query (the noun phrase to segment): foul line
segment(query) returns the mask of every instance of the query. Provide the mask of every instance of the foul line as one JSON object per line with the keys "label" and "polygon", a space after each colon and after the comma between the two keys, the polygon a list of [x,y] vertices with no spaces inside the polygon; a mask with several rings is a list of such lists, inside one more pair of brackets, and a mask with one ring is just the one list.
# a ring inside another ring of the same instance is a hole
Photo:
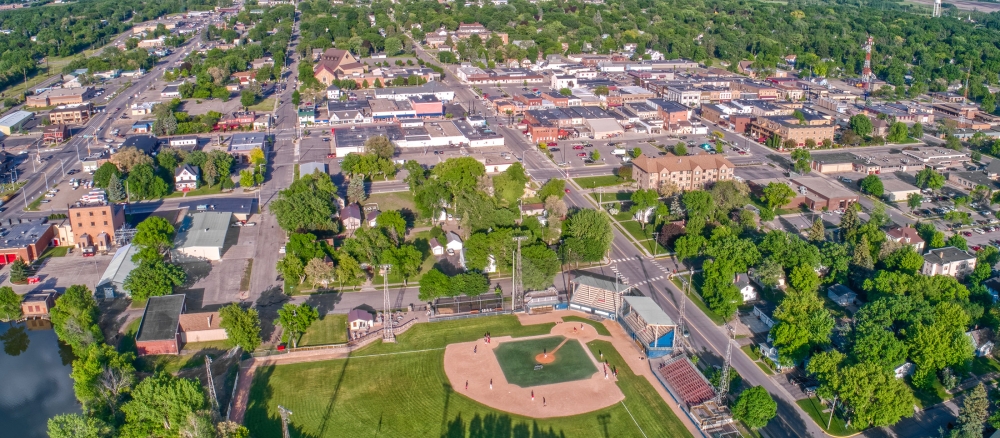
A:
{"label": "foul line", "polygon": [[412,350],[400,352],[388,353],[377,354],[356,356],[350,356],[347,358],[352,359],[359,358],[374,357],[394,355],[412,353],[433,351],[442,350],[446,349],[443,347],[441,348],[437,348],[418,350]]}
{"label": "foul line", "polygon": [[643,437],[647,437],[647,436],[641,428],[641,427],[637,422],[623,401],[621,401],[622,406],[626,409],[627,412],[633,420]]}

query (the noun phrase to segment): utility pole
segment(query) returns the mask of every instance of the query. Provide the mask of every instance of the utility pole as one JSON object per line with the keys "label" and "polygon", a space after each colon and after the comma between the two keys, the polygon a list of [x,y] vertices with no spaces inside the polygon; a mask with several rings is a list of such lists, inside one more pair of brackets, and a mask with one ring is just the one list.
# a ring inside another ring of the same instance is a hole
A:
{"label": "utility pole", "polygon": [[716,401],[717,404],[721,405],[725,399],[729,389],[729,384],[733,338],[732,340],[733,330],[729,324],[725,324],[728,331],[727,338],[727,344],[725,360],[723,366],[720,377],[719,385],[717,390]]}
{"label": "utility pole", "polygon": [[383,342],[395,343],[395,339],[388,290],[388,276],[390,268],[389,264],[382,265],[383,273],[383,305],[384,311],[383,318]]}

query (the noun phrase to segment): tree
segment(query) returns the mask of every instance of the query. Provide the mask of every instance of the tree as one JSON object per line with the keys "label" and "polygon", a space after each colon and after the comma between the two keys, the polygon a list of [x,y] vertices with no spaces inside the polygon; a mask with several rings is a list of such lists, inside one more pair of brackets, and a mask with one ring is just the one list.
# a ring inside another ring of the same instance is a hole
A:
{"label": "tree", "polygon": [[922,188],[939,189],[944,185],[945,180],[944,176],[928,166],[916,173],[916,182],[918,186]]}
{"label": "tree", "polygon": [[419,300],[429,302],[436,298],[441,297],[448,296],[450,289],[450,278],[440,271],[435,268],[433,268],[422,276],[419,282]]}
{"label": "tree", "polygon": [[385,52],[387,56],[393,56],[399,54],[403,49],[402,43],[400,39],[396,37],[389,37],[384,40]]}
{"label": "tree", "polygon": [[601,155],[599,151],[595,149],[590,153],[590,157],[589,155],[590,160],[595,162],[601,160]]}
{"label": "tree", "polygon": [[306,230],[325,230],[336,231],[338,227],[332,218],[334,212],[333,197],[336,193],[337,189],[328,176],[306,175],[296,180],[286,189],[279,192],[278,198],[271,202],[271,210],[275,215],[279,225],[285,232],[292,232]]}
{"label": "tree", "polygon": [[983,436],[984,427],[989,415],[989,411],[990,403],[983,383],[979,383],[965,398],[957,420],[957,426],[952,435],[953,437],[968,438],[980,437]]}
{"label": "tree", "polygon": [[292,94],[292,104],[296,106],[298,106],[301,102],[301,94],[298,90],[294,90]]}
{"label": "tree", "polygon": [[889,132],[887,136],[887,141],[894,143],[901,143],[907,140],[909,134],[907,126],[901,122],[895,122],[890,125]]}
{"label": "tree", "polygon": [[220,309],[220,326],[226,331],[229,342],[239,347],[248,352],[252,352],[261,344],[259,315],[256,309],[243,309],[238,303],[233,303]]}
{"label": "tree", "polygon": [[678,142],[673,148],[673,153],[678,156],[684,156],[688,154],[687,148],[686,144],[682,142]]}
{"label": "tree", "polygon": [[763,197],[765,201],[770,209],[779,208],[784,206],[789,203],[791,199],[795,196],[795,192],[786,184],[779,182],[770,182],[763,190]]}
{"label": "tree", "polygon": [[732,410],[733,418],[741,421],[749,427],[755,430],[762,428],[767,425],[770,420],[776,416],[777,404],[767,390],[761,386],[754,386],[742,392],[736,402]]}
{"label": "tree", "polygon": [[834,319],[813,288],[818,285],[818,278],[814,281],[802,281],[808,277],[807,271],[812,273],[812,267],[800,266],[795,268],[789,279],[791,284],[794,280],[803,290],[790,289],[774,313],[775,324],[771,331],[775,346],[779,349],[782,361],[787,364],[794,363],[806,357],[812,347],[827,344],[834,325]]}
{"label": "tree", "polygon": [[493,178],[494,195],[502,205],[514,205],[524,195],[525,187],[529,179],[523,167],[520,162],[515,162],[506,170]]}
{"label": "tree", "polygon": [[[742,301],[742,295],[732,280],[735,274],[732,267],[718,259],[706,261],[703,265],[703,280],[702,293],[709,308],[724,319],[728,321],[735,312]],[[684,236],[678,240],[674,246],[678,246],[690,236]],[[682,258],[678,254],[678,259]]]}
{"label": "tree", "polygon": [[522,247],[522,283],[526,290],[543,290],[553,284],[553,279],[560,269],[561,265],[557,254],[546,246],[539,244],[524,247]]}
{"label": "tree", "polygon": [[825,240],[825,227],[821,218],[817,217],[814,221],[810,228],[808,232],[808,239],[813,242],[820,242]]}
{"label": "tree", "polygon": [[240,170],[239,176],[240,174],[240,179],[239,179],[241,187],[248,188],[253,187],[254,183],[255,183],[255,179],[253,171],[248,169]]}
{"label": "tree", "polygon": [[276,267],[277,269],[287,281],[293,279],[298,280],[293,284],[300,284],[305,280],[306,276],[305,266],[303,260],[299,256],[292,254],[287,254],[281,259],[279,259]]}
{"label": "tree", "polygon": [[304,269],[305,274],[311,283],[315,286],[326,286],[334,277],[335,270],[331,265],[326,263],[322,258],[314,258],[309,260]]}
{"label": "tree", "polygon": [[954,234],[953,236],[949,237],[945,244],[946,247],[955,247],[964,251],[968,251],[968,247],[966,239],[962,235],[958,234]]}
{"label": "tree", "polygon": [[359,175],[350,179],[347,192],[349,203],[361,203],[367,198],[364,183],[364,178]]}
{"label": "tree", "polygon": [[594,261],[600,261],[609,250],[613,236],[610,220],[604,212],[590,209],[584,209],[574,212],[568,219],[565,227],[567,238],[565,243],[580,260],[589,262]]}
{"label": "tree", "polygon": [[111,428],[103,421],[92,416],[81,414],[60,414],[49,419],[47,425],[47,433],[50,438],[103,438],[111,436]]}
{"label": "tree", "polygon": [[651,209],[659,202],[659,195],[654,189],[641,189],[633,192],[631,196],[632,207],[630,211],[642,225],[643,230],[649,220]]}
{"label": "tree", "polygon": [[551,196],[554,196],[561,200],[565,194],[565,180],[553,178],[547,181],[537,192],[539,198],[543,199],[547,199]]}
{"label": "tree", "polygon": [[245,111],[249,106],[253,106],[256,101],[256,96],[251,90],[245,89],[240,92],[240,102]]}
{"label": "tree", "polygon": [[292,342],[294,348],[297,348],[297,344],[299,335],[304,334],[311,324],[320,318],[317,310],[308,304],[302,304],[298,305],[291,303],[285,303],[282,308],[277,311],[279,319],[275,322],[288,332],[288,337]]}
{"label": "tree", "polygon": [[849,129],[859,136],[864,137],[869,135],[873,130],[873,125],[869,117],[863,114],[856,114],[849,119]]}
{"label": "tree", "polygon": [[20,319],[22,315],[21,302],[21,296],[16,293],[10,286],[4,286],[0,288],[0,321],[7,322]]}
{"label": "tree", "polygon": [[631,152],[630,150],[630,155],[632,158],[636,158],[642,154],[642,152],[641,148],[637,147],[635,147]]}
{"label": "tree", "polygon": [[128,195],[134,199],[154,199],[161,198],[169,193],[170,188],[164,180],[156,174],[154,169],[151,164],[140,164],[133,168],[126,178]]}
{"label": "tree", "polygon": [[186,279],[186,273],[179,267],[160,260],[153,259],[143,261],[127,275],[122,287],[128,291],[134,300],[143,301],[153,296],[160,296],[172,294],[173,288],[182,285]]}
{"label": "tree", "polygon": [[130,146],[122,149],[117,152],[111,157],[110,162],[117,166],[120,171],[124,173],[129,173],[134,168],[141,165],[152,165],[153,161],[151,157],[134,147]]}
{"label": "tree", "polygon": [[569,88],[564,88],[566,87],[559,89],[560,96],[561,95],[565,97],[568,97],[572,95],[572,90]]}
{"label": "tree", "polygon": [[14,262],[11,266],[10,275],[10,281],[14,283],[25,283],[29,274],[29,266],[22,259],[18,258]]}
{"label": "tree", "polygon": [[120,202],[126,199],[126,196],[123,184],[118,174],[112,174],[107,187],[107,192],[109,201],[114,202]]}
{"label": "tree", "polygon": [[916,208],[920,206],[923,201],[923,196],[918,193],[910,193],[907,197],[907,204],[911,211]]}
{"label": "tree", "polygon": [[101,165],[94,174],[93,181],[95,186],[101,188],[107,188],[111,180],[112,176],[116,176],[121,177],[121,172],[119,171],[117,166],[109,161]]}
{"label": "tree", "polygon": [[125,414],[126,423],[122,429],[122,436],[134,437],[143,436],[180,436],[193,415],[205,415],[201,411],[208,406],[201,385],[194,380],[175,377],[167,373],[161,372],[140,382],[132,392],[133,399],[122,406],[122,410]]}
{"label": "tree", "polygon": [[804,174],[809,173],[811,166],[811,155],[808,149],[793,149],[790,156],[794,163],[794,168],[797,173]]}
{"label": "tree", "polygon": [[396,248],[392,248],[382,253],[382,257],[386,263],[390,264],[402,277],[405,285],[408,280],[419,273],[421,265],[423,261],[423,254],[414,245],[406,244]]}
{"label": "tree", "polygon": [[90,344],[104,341],[103,334],[97,324],[98,316],[97,304],[93,296],[93,292],[83,285],[72,285],[56,300],[56,306],[49,312],[54,330],[61,341],[71,346],[75,354],[81,355]]}
{"label": "tree", "polygon": [[395,153],[395,147],[385,135],[379,135],[368,138],[365,142],[364,145],[366,153],[373,154],[385,159],[391,159]]}
{"label": "tree", "polygon": [[174,226],[166,220],[158,216],[150,216],[136,226],[136,233],[132,241],[136,246],[154,248],[159,254],[173,247]]}
{"label": "tree", "polygon": [[124,395],[130,391],[135,380],[135,369],[133,365],[136,356],[132,352],[120,353],[112,346],[102,343],[95,343],[88,346],[84,353],[73,362],[71,376],[74,381],[74,391],[78,399],[86,409],[92,412],[100,410],[104,405],[109,413],[115,413]]}
{"label": "tree", "polygon": [[866,193],[875,197],[881,197],[884,193],[884,188],[883,183],[877,175],[872,174],[867,176],[860,181],[861,190]]}
{"label": "tree", "polygon": [[921,140],[923,136],[923,127],[921,123],[917,122],[909,128],[909,136],[914,138],[918,140]]}

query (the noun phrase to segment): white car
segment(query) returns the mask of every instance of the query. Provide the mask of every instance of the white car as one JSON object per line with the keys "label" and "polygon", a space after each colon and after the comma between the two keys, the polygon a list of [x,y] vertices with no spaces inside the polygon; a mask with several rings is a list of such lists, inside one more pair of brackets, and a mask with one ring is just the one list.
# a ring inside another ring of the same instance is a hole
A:
{"label": "white car", "polygon": [[979,228],[974,228],[972,231],[978,234],[985,234],[985,232],[983,229]]}
{"label": "white car", "polygon": [[285,254],[286,252],[286,248],[287,247],[284,246],[280,247],[279,252],[281,254]]}

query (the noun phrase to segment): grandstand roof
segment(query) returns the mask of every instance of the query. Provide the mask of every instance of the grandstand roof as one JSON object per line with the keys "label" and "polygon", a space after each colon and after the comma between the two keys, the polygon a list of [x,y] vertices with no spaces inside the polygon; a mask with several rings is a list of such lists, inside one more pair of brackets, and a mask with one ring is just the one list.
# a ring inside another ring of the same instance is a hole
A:
{"label": "grandstand roof", "polygon": [[624,301],[649,325],[653,325],[676,326],[674,322],[655,302],[652,298],[640,296],[624,296]]}
{"label": "grandstand roof", "polygon": [[580,284],[605,290],[621,293],[627,291],[630,287],[624,284],[598,277],[584,274],[579,274],[573,281]]}

